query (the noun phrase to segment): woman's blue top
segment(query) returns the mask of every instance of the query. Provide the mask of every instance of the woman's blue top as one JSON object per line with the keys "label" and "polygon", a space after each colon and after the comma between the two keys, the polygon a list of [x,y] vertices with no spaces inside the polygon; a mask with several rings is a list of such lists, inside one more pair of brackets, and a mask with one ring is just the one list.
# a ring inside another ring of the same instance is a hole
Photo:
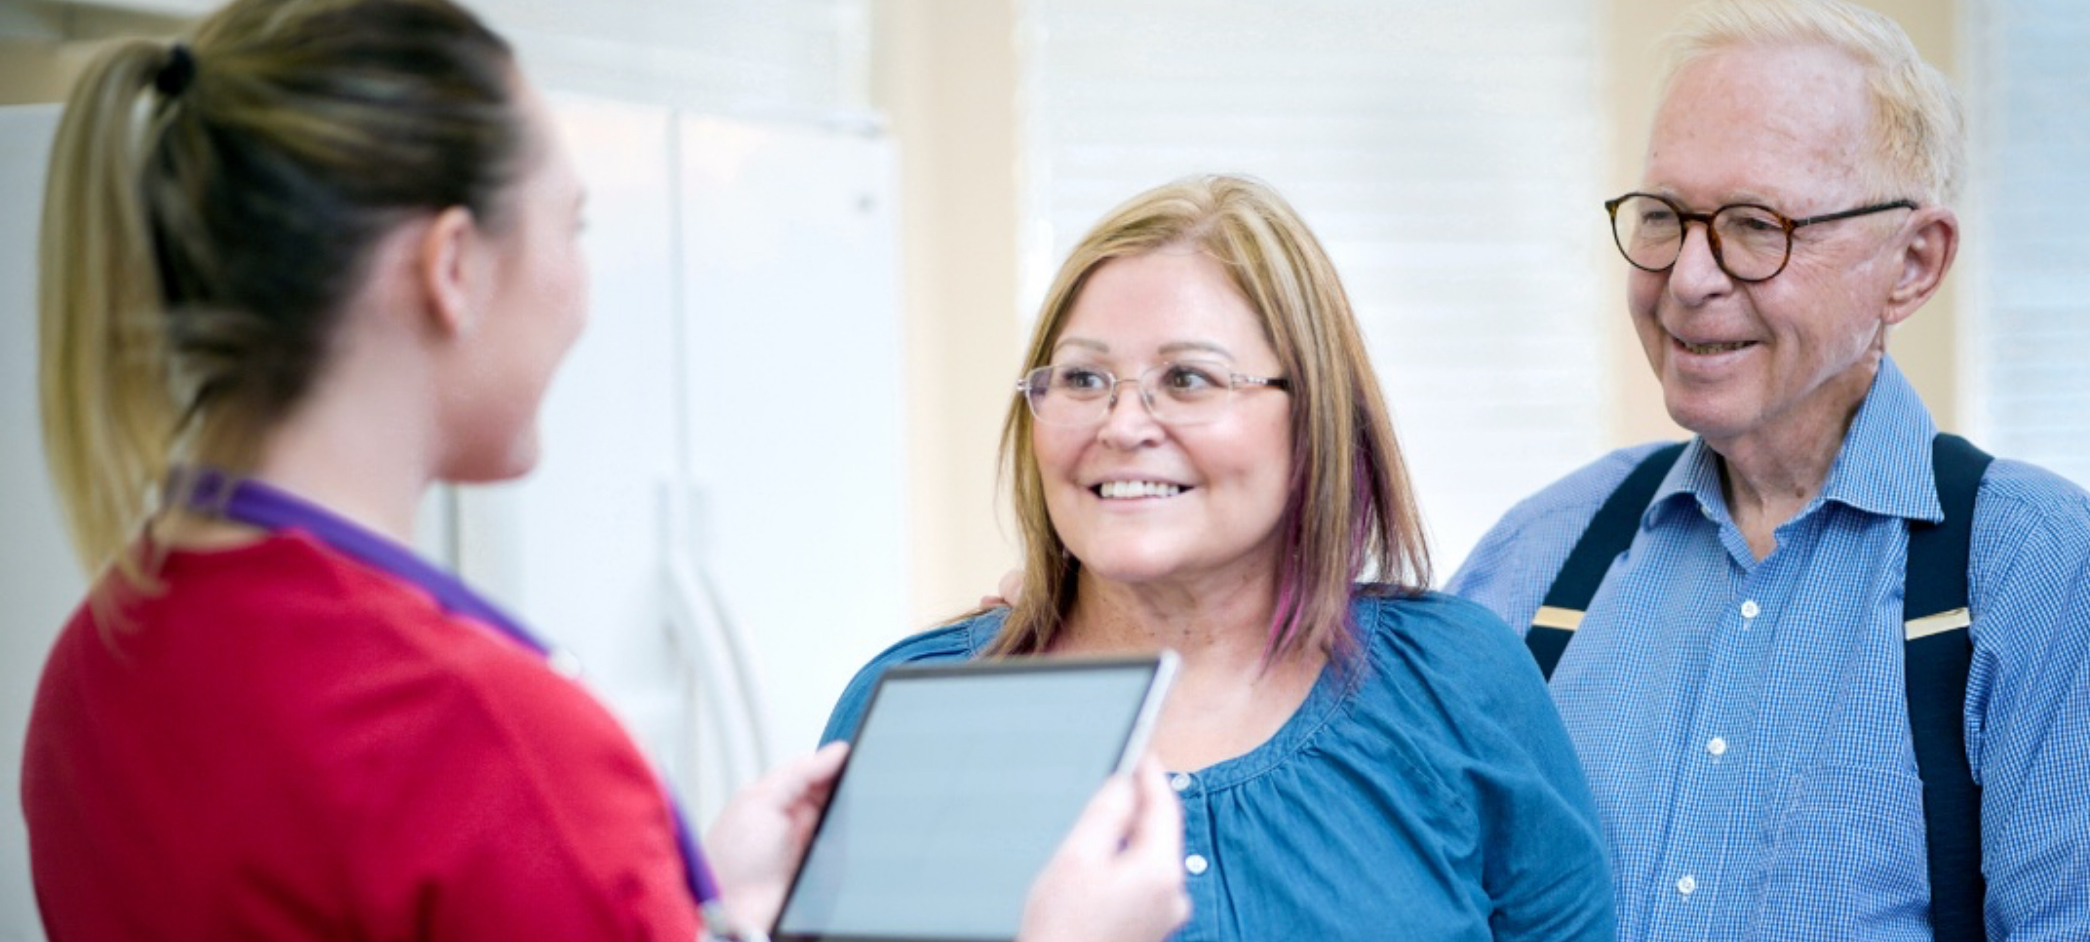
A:
{"label": "woman's blue top", "polygon": [[[1603,940],[1614,939],[1611,887],[1592,801],[1574,754],[1533,659],[1510,628],[1478,605],[1435,593],[1411,598],[1361,597],[1352,608],[1362,648],[1357,657],[1329,663],[1296,713],[1267,741],[1240,757],[1170,775],[1185,810],[1185,868],[1194,913],[1176,940]],[[879,675],[890,665],[971,659],[989,646],[1008,612],[998,610],[904,640],[876,658],[854,678],[833,712],[822,741],[852,736]]]}

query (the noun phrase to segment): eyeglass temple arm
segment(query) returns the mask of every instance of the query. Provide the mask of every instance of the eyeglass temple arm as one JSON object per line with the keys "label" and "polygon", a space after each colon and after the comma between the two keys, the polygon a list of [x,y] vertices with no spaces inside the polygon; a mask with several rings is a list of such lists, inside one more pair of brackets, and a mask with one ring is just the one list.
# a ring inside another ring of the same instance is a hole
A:
{"label": "eyeglass temple arm", "polygon": [[1792,221],[1791,227],[1794,228],[1886,211],[1905,208],[1913,210],[1920,207],[1913,200],[1903,199],[1894,201],[1832,213],[1809,217]]}

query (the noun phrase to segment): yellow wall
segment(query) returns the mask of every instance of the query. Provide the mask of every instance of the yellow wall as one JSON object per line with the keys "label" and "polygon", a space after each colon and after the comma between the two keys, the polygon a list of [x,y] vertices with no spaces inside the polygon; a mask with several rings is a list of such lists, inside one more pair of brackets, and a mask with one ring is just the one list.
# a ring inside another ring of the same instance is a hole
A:
{"label": "yellow wall", "polygon": [[1018,26],[1015,0],[873,0],[872,106],[887,115],[900,158],[904,317],[907,333],[911,572],[910,611],[916,626],[925,626],[973,606],[1020,557],[995,486],[995,451],[1000,420],[1011,397],[1021,341],[1019,302],[1019,201]]}
{"label": "yellow wall", "polygon": [[[1609,47],[1599,57],[1609,69],[1601,80],[1612,121],[1607,194],[1625,192],[1637,183],[1661,65],[1653,49],[1678,12],[1690,5],[1688,0],[1611,0],[1606,35]],[[1602,297],[1617,301],[1605,323],[1607,354],[1613,379],[1611,421],[1606,431],[1607,445],[1681,436],[1662,408],[1660,395],[1623,310],[1625,265],[1607,242],[1599,266],[1605,280]],[[1890,338],[1889,351],[1910,377],[1942,428],[1957,428],[1955,344],[1958,278],[1952,275],[1928,305]],[[1899,21],[1921,53],[1964,88],[1957,47],[1959,12],[1956,0],[1864,0],[1865,4]]]}
{"label": "yellow wall", "polygon": [[61,73],[52,44],[0,37],[0,106],[54,102],[62,99],[64,91]]}

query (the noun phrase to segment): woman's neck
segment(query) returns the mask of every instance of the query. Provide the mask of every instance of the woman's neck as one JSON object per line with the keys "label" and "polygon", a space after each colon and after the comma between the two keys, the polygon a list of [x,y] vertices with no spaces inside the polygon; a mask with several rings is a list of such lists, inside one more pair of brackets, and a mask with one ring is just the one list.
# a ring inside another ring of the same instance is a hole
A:
{"label": "woman's neck", "polygon": [[[243,475],[317,505],[364,528],[410,546],[414,537],[414,519],[421,488],[408,487],[384,468],[369,468],[366,463],[330,464],[322,460],[325,449],[271,444],[260,463]],[[250,524],[184,508],[173,508],[153,524],[153,538],[165,546],[193,550],[224,549],[252,543],[264,533]]]}
{"label": "woman's neck", "polygon": [[1198,586],[1114,583],[1082,572],[1061,648],[1091,652],[1136,651],[1170,648],[1183,657],[1186,668],[1210,665],[1260,666],[1265,656],[1275,604],[1274,578],[1256,577]]}
{"label": "woman's neck", "polygon": [[372,376],[351,361],[328,382],[321,382],[269,437],[250,476],[320,505],[352,521],[402,543],[412,544],[416,513],[427,488],[435,479],[434,434],[427,397],[410,375]]}
{"label": "woman's neck", "polygon": [[1156,730],[1152,748],[1168,768],[1187,772],[1240,756],[1262,745],[1284,725],[1306,699],[1326,663],[1326,651],[1313,647],[1271,661],[1268,657],[1269,632],[1275,606],[1274,579],[1264,578],[1234,585],[1161,588],[1110,583],[1084,577],[1065,633],[1053,652],[1102,654],[1170,648],[1183,659]]}
{"label": "woman's neck", "polygon": [[380,461],[360,460],[329,447],[275,449],[249,476],[321,506],[363,527],[410,546],[414,540],[416,512],[430,480],[426,477]]}

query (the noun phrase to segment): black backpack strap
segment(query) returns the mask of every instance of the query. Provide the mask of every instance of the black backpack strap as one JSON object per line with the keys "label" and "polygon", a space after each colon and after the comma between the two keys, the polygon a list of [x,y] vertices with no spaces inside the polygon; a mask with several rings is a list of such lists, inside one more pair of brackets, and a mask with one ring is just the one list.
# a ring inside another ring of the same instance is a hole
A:
{"label": "black backpack strap", "polygon": [[1524,639],[1545,677],[1549,679],[1613,561],[1631,545],[1642,516],[1670,467],[1674,465],[1687,443],[1678,442],[1658,449],[1643,459],[1598,510],[1552,584]]}
{"label": "black backpack strap", "polygon": [[1971,778],[1964,737],[1964,708],[1972,650],[1969,629],[1968,578],[1973,509],[1979,485],[1992,457],[1958,436],[1940,433],[1933,441],[1934,475],[1945,519],[1937,524],[1910,522],[1904,598],[1906,695],[1914,750],[1923,788],[1933,927],[1938,942],[1984,940],[1985,879],[1981,868],[1980,789]]}

